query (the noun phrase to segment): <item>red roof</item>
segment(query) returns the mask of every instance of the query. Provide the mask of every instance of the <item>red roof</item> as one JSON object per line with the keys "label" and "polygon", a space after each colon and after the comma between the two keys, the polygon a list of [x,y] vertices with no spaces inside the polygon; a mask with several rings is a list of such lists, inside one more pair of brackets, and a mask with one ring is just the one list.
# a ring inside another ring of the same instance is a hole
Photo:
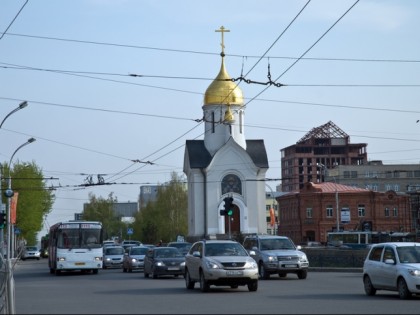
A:
{"label": "red roof", "polygon": [[[341,193],[346,192],[367,192],[371,190],[369,190],[364,188],[360,188],[336,183],[334,182],[325,182],[317,184],[311,182],[307,184],[311,186],[314,188],[314,189],[324,193],[339,192]],[[310,187],[307,188],[311,189]]]}

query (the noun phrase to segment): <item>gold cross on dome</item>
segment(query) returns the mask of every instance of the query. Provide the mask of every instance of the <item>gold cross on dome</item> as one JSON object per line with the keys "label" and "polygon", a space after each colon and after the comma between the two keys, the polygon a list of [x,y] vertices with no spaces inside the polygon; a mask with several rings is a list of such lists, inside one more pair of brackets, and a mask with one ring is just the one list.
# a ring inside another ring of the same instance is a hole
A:
{"label": "gold cross on dome", "polygon": [[215,30],[215,32],[221,32],[221,44],[222,50],[221,55],[224,56],[224,47],[225,49],[224,42],[224,32],[230,32],[230,30],[225,29],[224,26],[221,26],[219,30]]}

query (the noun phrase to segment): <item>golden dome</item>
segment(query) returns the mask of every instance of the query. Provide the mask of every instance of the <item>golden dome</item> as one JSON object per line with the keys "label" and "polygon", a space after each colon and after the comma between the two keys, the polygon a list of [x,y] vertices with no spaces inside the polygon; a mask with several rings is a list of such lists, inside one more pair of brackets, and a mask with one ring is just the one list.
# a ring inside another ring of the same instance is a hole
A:
{"label": "golden dome", "polygon": [[243,105],[243,96],[242,91],[235,82],[231,81],[231,78],[227,72],[224,65],[224,60],[222,56],[222,62],[221,67],[219,73],[213,82],[210,84],[205,93],[204,100],[204,105],[224,104],[237,105]]}

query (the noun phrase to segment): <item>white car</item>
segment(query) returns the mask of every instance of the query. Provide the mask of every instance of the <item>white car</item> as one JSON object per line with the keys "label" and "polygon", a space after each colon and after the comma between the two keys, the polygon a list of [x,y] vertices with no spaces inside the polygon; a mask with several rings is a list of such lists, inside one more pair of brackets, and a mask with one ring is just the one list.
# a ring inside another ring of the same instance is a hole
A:
{"label": "white car", "polygon": [[23,251],[22,253],[21,260],[31,259],[35,259],[40,260],[40,250],[35,246],[26,246]]}
{"label": "white car", "polygon": [[397,291],[401,299],[408,299],[414,294],[420,294],[420,243],[416,242],[386,242],[372,245],[368,254],[364,262],[363,271],[363,280],[365,293],[370,296],[375,295],[378,290]]}

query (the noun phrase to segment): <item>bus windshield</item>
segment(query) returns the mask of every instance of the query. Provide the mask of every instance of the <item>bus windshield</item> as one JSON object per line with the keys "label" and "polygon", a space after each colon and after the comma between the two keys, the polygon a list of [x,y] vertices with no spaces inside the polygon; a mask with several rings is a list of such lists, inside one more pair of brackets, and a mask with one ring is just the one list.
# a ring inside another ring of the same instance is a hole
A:
{"label": "bus windshield", "polygon": [[79,225],[74,225],[72,226],[64,226],[58,230],[57,237],[57,248],[98,248],[102,247],[101,229],[93,227],[80,228]]}

